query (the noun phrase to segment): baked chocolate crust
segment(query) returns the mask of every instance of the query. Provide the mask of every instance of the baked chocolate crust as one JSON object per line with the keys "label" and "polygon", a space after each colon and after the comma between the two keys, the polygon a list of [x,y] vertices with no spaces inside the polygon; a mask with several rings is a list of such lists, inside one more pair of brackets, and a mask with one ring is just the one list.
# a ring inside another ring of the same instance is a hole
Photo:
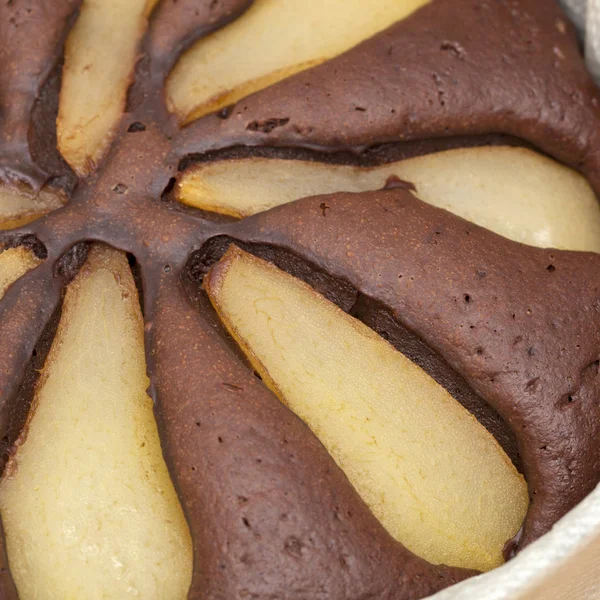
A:
{"label": "baked chocolate crust", "polygon": [[[27,226],[0,234],[0,243],[17,244],[35,237],[44,248],[45,262],[15,283],[0,301],[0,437],[8,433],[33,351],[59,306],[67,277],[61,257],[82,242],[101,241],[133,254],[140,265],[144,296],[148,366],[164,452],[193,535],[195,570],[189,598],[223,598],[246,594],[255,598],[380,598],[416,600],[473,573],[427,564],[389,537],[309,430],[268,392],[228,346],[202,297],[193,304],[181,278],[191,257],[217,237],[281,249],[354,289],[367,302],[357,316],[375,323],[372,301],[421,342],[504,419],[516,437],[532,499],[520,547],[540,536],[600,479],[596,410],[599,334],[588,324],[599,312],[598,255],[533,249],[505,240],[443,211],[426,206],[403,189],[303,200],[234,224],[211,222],[160,199],[178,172],[194,156],[258,146],[299,156],[305,151],[377,161],[386,157],[370,148],[401,148],[407,141],[433,150],[460,138],[466,145],[508,134],[584,172],[596,190],[600,189],[598,94],[586,72],[571,30],[556,5],[537,1],[436,0],[411,17],[334,60],[282,82],[217,115],[211,115],[180,131],[164,105],[164,79],[181,50],[201,35],[228,22],[250,5],[248,0],[208,1],[166,0],[155,10],[114,146],[96,172],[70,192],[70,204]],[[64,174],[60,168],[38,163],[29,138],[34,104],[56,64],[77,2],[56,2],[49,13],[42,0],[15,0],[0,7],[0,53],[14,52],[0,66],[0,177],[39,186]],[[5,560],[0,566],[1,598],[17,598]],[[22,100],[9,110],[4,90],[21,89]],[[17,26],[9,19],[15,15],[31,15]]]}

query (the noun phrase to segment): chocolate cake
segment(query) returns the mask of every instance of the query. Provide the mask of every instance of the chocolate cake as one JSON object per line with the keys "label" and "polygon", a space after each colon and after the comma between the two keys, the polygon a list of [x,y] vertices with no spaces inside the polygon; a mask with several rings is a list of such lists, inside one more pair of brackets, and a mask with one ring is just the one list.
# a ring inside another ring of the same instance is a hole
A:
{"label": "chocolate cake", "polygon": [[[0,599],[101,597],[417,600],[482,571],[480,562],[428,560],[438,549],[418,550],[393,534],[316,426],[295,410],[282,385],[224,307],[220,293],[235,258],[287,280],[338,319],[420,371],[503,458],[512,481],[526,479],[526,514],[502,543],[506,561],[544,534],[600,482],[600,330],[600,208],[600,94],[586,71],[574,30],[553,0],[448,0],[358,3],[323,5],[324,40],[347,31],[350,42],[325,44],[283,69],[273,62],[278,48],[261,48],[261,41],[295,26],[292,0],[171,0],[104,3],[93,0],[8,0],[0,5],[0,365],[1,514],[5,534],[0,559]],[[106,380],[144,397],[146,367],[159,436],[146,432],[122,453],[143,465],[127,472],[119,455],[107,458],[120,439],[118,415]],[[114,514],[133,524],[146,509],[157,516],[157,539],[183,515],[160,559],[137,544],[103,554]],[[532,235],[503,221],[507,211],[524,211],[510,194],[528,185],[542,219],[556,196],[561,217]],[[120,343],[101,354],[115,361],[106,372],[78,377],[79,357],[93,365],[96,340],[86,329],[85,302],[95,328]],[[95,522],[94,461],[107,461],[106,480],[118,490]],[[144,589],[131,573],[146,560],[157,564]],[[481,513],[502,513],[481,490]],[[89,463],[76,484],[67,478],[74,465]],[[61,564],[62,551],[83,557],[81,563]],[[137,471],[149,501],[136,499]],[[256,36],[257,52],[244,54],[245,40]],[[454,203],[464,188],[480,195]],[[68,408],[56,408],[65,396],[74,397]],[[113,420],[100,425],[105,405]],[[290,20],[268,21],[278,10]],[[439,168],[441,193],[431,184]],[[98,425],[93,444],[84,433]],[[86,411],[97,411],[91,423],[84,423]],[[506,488],[506,503],[518,493]]]}

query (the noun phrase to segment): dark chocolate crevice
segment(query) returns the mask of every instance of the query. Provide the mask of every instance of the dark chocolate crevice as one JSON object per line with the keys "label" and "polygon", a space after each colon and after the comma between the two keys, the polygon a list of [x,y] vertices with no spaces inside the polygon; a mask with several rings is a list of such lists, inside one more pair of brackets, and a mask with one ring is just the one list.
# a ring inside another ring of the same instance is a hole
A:
{"label": "dark chocolate crevice", "polygon": [[22,246],[32,251],[37,258],[43,260],[47,259],[48,253],[46,246],[34,235],[29,234],[12,236],[8,233],[3,241],[2,248],[14,248]]}
{"label": "dark chocolate crevice", "polygon": [[311,265],[299,256],[275,246],[260,244],[247,244],[225,236],[218,236],[209,240],[200,250],[192,254],[184,271],[184,276],[190,281],[201,284],[203,278],[208,271],[223,255],[232,243],[249,252],[275,265],[284,271],[304,281],[329,300],[348,313],[357,301],[357,291],[350,285]]}
{"label": "dark chocolate crevice", "polygon": [[33,160],[40,168],[49,174],[48,185],[63,190],[67,197],[72,194],[78,182],[77,177],[58,151],[56,121],[58,115],[59,97],[61,85],[63,63],[62,58],[54,68],[45,82],[33,107],[28,136],[30,152]]}
{"label": "dark chocolate crevice", "polygon": [[[191,256],[184,270],[184,278],[189,284],[195,303],[202,308],[202,314],[213,312],[204,292],[201,288],[203,278],[209,270],[224,254],[232,243],[246,251],[265,260],[306,283],[344,311],[361,321],[392,344],[397,349],[419,366],[441,385],[491,433],[502,447],[518,470],[522,473],[523,468],[514,433],[496,411],[481,397],[474,392],[463,378],[449,366],[447,362],[408,328],[392,316],[391,311],[382,304],[365,296],[349,284],[312,265],[301,257],[276,246],[243,243],[225,236],[212,238],[198,251]],[[213,322],[219,318],[213,315],[211,321],[222,337],[249,364],[235,342],[222,326]]]}
{"label": "dark chocolate crevice", "polygon": [[31,358],[26,366],[23,380],[17,393],[7,404],[5,408],[6,414],[2,436],[0,440],[0,474],[3,473],[7,462],[14,451],[14,445],[19,437],[26,423],[39,379],[57,330],[63,307],[59,307],[51,317],[32,353]]}
{"label": "dark chocolate crevice", "polygon": [[56,274],[62,279],[65,284],[70,283],[75,277],[85,262],[87,258],[90,248],[90,242],[80,242],[72,247],[60,257],[56,264],[55,269]]}
{"label": "dark chocolate crevice", "polygon": [[491,133],[483,135],[443,137],[424,140],[379,144],[347,150],[336,148],[307,148],[299,146],[280,147],[265,145],[242,145],[227,147],[202,153],[193,153],[186,155],[180,162],[178,171],[184,171],[194,164],[224,160],[252,158],[261,158],[299,160],[339,165],[349,165],[363,167],[373,167],[442,151],[461,148],[470,148],[486,146],[506,146],[527,148],[541,154],[545,154],[542,150],[525,141],[509,135]]}
{"label": "dark chocolate crevice", "polygon": [[136,258],[132,253],[127,253],[127,257],[137,291],[140,306],[143,316],[144,312],[144,293],[143,286],[142,269],[141,265]]}

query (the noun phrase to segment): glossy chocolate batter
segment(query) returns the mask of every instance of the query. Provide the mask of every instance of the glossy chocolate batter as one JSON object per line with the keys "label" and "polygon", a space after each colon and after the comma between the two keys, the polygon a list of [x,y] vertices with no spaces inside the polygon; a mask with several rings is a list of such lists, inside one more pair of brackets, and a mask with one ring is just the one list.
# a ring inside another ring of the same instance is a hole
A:
{"label": "glossy chocolate batter", "polygon": [[[583,172],[600,192],[600,116],[597,91],[584,68],[572,30],[552,0],[436,0],[412,16],[328,63],[299,74],[180,131],[164,105],[164,80],[181,51],[199,37],[237,17],[250,0],[163,0],[154,13],[141,52],[128,104],[110,153],[92,176],[79,182],[56,151],[54,129],[62,46],[79,4],[73,0],[54,0],[51,11],[42,0],[13,0],[0,4],[0,178],[62,188],[71,199],[67,206],[29,225],[0,235],[5,244],[33,243],[46,261],[14,284],[0,301],[0,437],[12,438],[31,389],[31,360],[36,347],[42,352],[66,284],[86,255],[80,242],[102,241],[134,255],[141,268],[149,375],[165,456],[193,535],[195,567],[189,598],[383,599],[416,600],[473,574],[468,571],[427,564],[394,541],[376,520],[316,438],[252,374],[223,332],[198,285],[206,269],[233,239],[300,276],[383,334],[441,382],[493,432],[527,476],[532,502],[521,537],[510,545],[510,554],[540,536],[592,489],[600,478],[598,399],[600,255],[534,249],[504,239],[416,199],[402,186],[367,194],[341,194],[298,201],[237,223],[214,222],[162,199],[180,170],[191,162],[241,152],[371,164],[443,148],[505,140],[532,146]],[[5,555],[0,566],[0,599],[17,598]]]}

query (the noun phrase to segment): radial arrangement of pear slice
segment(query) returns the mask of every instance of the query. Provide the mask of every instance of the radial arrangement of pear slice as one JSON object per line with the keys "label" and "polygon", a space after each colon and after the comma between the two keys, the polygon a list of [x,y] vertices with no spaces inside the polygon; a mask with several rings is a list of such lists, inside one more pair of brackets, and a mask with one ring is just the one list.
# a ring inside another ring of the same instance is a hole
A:
{"label": "radial arrangement of pear slice", "polygon": [[114,130],[124,111],[128,87],[132,81],[139,42],[146,28],[148,15],[157,0],[86,0],[82,5],[78,19],[67,40],[57,123],[58,148],[65,159],[78,175],[86,176],[101,159],[112,141]]}
{"label": "radial arrangement of pear slice", "polygon": [[39,264],[40,260],[36,257],[32,251],[24,247],[18,247],[14,248],[10,248],[0,252],[0,298],[1,300],[6,291],[14,282]]}
{"label": "radial arrangement of pear slice", "polygon": [[170,110],[178,115],[180,121],[187,122],[236,102],[246,96],[298,72],[331,59],[409,15],[430,0],[301,0],[254,0],[249,9],[231,24],[197,43],[179,60],[167,83],[167,99]]}
{"label": "radial arrangement of pear slice", "polygon": [[302,281],[233,246],[207,277],[205,286],[216,311],[268,386],[312,429],[384,527],[411,551],[433,563],[487,570],[502,564],[504,544],[518,532],[530,504],[526,483],[492,435],[440,385],[381,337],[325,299]]}
{"label": "radial arrangement of pear slice", "polygon": [[371,168],[279,159],[255,158],[227,160],[197,164],[184,173],[176,189],[177,198],[183,203],[202,209],[238,217],[245,217],[303,197],[344,191],[357,192],[381,189],[392,176],[411,182],[416,186],[415,194],[424,201],[447,210],[510,239],[535,246],[600,252],[600,206],[591,187],[583,176],[549,158],[524,148],[489,146],[444,151]]}
{"label": "radial arrangement of pear slice", "polygon": [[191,537],[162,455],[151,399],[146,395],[147,381],[143,337],[143,325],[136,287],[125,255],[104,246],[95,246],[78,276],[68,287],[57,333],[38,383],[28,421],[0,484],[0,511],[5,532],[10,569],[21,600],[131,598],[185,600],[191,580],[192,570]]}

